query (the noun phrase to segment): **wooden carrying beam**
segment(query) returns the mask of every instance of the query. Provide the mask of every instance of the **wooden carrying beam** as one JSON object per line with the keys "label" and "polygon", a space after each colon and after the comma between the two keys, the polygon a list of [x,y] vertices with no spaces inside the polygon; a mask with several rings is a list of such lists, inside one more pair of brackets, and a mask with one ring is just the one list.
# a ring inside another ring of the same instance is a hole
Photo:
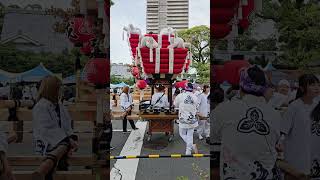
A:
{"label": "wooden carrying beam", "polygon": [[[70,115],[74,121],[95,121],[96,114],[96,110],[92,110],[90,109],[84,110],[73,108],[68,108]],[[20,108],[18,109],[17,110],[17,116],[19,120],[24,121],[31,121],[32,119],[32,110],[24,108]],[[8,119],[9,114],[7,109],[0,109],[0,121],[7,121]]]}

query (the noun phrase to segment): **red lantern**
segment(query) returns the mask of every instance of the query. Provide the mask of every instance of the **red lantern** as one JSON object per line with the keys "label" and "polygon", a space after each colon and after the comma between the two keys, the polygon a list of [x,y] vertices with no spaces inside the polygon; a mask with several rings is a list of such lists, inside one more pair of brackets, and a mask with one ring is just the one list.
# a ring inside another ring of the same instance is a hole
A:
{"label": "red lantern", "polygon": [[211,27],[211,35],[212,33],[214,39],[220,39],[225,37],[231,32],[232,28],[231,24],[230,23],[237,11],[236,10],[237,5],[239,2],[239,0],[211,0]]}
{"label": "red lantern", "polygon": [[80,52],[85,55],[90,55],[91,51],[92,53],[93,48],[90,42],[86,42],[88,43],[84,43],[82,47],[80,48]]}
{"label": "red lantern", "polygon": [[134,77],[138,76],[139,75],[139,71],[138,67],[134,66],[133,65],[132,70],[131,72]]}
{"label": "red lantern", "polygon": [[227,75],[227,81],[232,84],[236,85],[239,84],[240,76],[240,71],[242,68],[249,67],[250,65],[250,63],[248,61],[244,60],[233,60],[225,63],[224,66],[225,75]]}
{"label": "red lantern", "polygon": [[89,60],[84,69],[85,76],[88,81],[89,82],[94,84],[98,86],[104,85],[108,83],[109,81],[109,77],[110,69],[109,62],[107,59],[103,58],[96,58]]}
{"label": "red lantern", "polygon": [[183,88],[183,90],[188,82],[187,80],[184,81],[176,82],[175,85],[176,88]]}
{"label": "red lantern", "polygon": [[225,24],[229,23],[234,16],[235,11],[233,7],[229,8],[211,8],[211,23],[220,24]]}
{"label": "red lantern", "polygon": [[238,0],[211,0],[210,3],[212,7],[223,7],[221,8],[226,7],[233,7],[240,1]]}
{"label": "red lantern", "polygon": [[72,17],[68,24],[67,29],[67,35],[70,41],[76,45],[77,46],[82,45],[83,43],[92,41],[96,37],[93,31],[93,20],[90,18],[85,18],[82,16]]}
{"label": "red lantern", "polygon": [[147,84],[145,81],[146,80],[138,80],[136,84],[136,87],[140,89],[141,89],[141,90],[146,88]]}
{"label": "red lantern", "polygon": [[232,26],[228,24],[213,24],[211,27],[211,32],[215,40],[216,39],[220,39],[225,37],[231,32],[232,28]]}

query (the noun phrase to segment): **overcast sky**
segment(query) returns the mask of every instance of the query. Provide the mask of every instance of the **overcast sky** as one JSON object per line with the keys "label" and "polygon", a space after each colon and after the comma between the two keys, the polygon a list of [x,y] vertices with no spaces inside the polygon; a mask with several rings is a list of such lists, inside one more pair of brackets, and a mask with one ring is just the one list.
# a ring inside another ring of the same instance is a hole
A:
{"label": "overcast sky", "polygon": [[[114,0],[114,4],[111,8],[111,22],[110,33],[111,59],[112,63],[126,63],[131,64],[132,62],[130,55],[129,46],[126,40],[122,40],[123,27],[129,25],[127,24],[132,24],[142,30],[142,33],[145,33],[146,25],[146,0]],[[210,0],[189,0],[189,28],[194,26],[201,25],[210,25]]]}

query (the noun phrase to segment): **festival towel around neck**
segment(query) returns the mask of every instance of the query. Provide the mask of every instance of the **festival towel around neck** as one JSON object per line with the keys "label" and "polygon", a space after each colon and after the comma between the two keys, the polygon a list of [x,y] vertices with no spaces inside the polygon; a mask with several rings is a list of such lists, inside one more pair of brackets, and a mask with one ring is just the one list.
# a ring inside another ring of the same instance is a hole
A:
{"label": "festival towel around neck", "polygon": [[267,89],[267,85],[263,86],[255,84],[249,76],[248,71],[247,73],[248,68],[240,71],[240,87],[244,90],[249,93],[260,94],[258,95],[263,95]]}

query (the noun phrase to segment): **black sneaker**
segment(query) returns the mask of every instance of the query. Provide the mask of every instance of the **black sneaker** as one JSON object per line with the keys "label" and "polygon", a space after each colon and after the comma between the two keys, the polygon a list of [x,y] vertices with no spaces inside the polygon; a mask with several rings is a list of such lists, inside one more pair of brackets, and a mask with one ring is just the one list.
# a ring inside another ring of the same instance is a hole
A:
{"label": "black sneaker", "polygon": [[110,149],[110,150],[114,150],[116,148],[111,146]]}
{"label": "black sneaker", "polygon": [[138,130],[140,128],[135,128],[132,130]]}

